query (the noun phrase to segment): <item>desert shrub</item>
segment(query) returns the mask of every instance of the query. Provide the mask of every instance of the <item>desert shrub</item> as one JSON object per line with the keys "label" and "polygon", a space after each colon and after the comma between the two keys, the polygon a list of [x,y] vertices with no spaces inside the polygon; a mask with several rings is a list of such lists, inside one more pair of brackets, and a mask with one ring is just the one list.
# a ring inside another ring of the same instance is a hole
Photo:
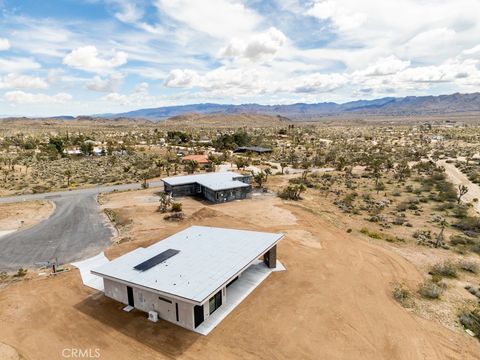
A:
{"label": "desert shrub", "polygon": [[453,208],[452,213],[454,217],[462,219],[467,217],[468,215],[468,206],[464,205],[457,205]]}
{"label": "desert shrub", "polygon": [[184,219],[185,217],[183,212],[174,212],[169,214],[168,214],[164,216],[164,219],[168,221],[180,221]]}
{"label": "desert shrub", "polygon": [[475,244],[475,241],[472,239],[468,237],[460,235],[452,235],[450,238],[450,245],[454,246],[461,245],[471,245]]}
{"label": "desert shrub", "polygon": [[365,227],[364,227],[360,229],[360,233],[367,235],[369,232],[369,230]]}
{"label": "desert shrub", "polygon": [[398,197],[401,196],[401,192],[399,190],[395,190],[392,192],[392,196]]}
{"label": "desert shrub", "polygon": [[480,243],[479,243],[472,245],[470,248],[471,251],[479,255],[480,255]]}
{"label": "desert shrub", "polygon": [[393,292],[393,296],[395,300],[405,307],[410,307],[412,304],[412,299],[410,291],[403,286],[402,284],[396,283],[394,286]]}
{"label": "desert shrub", "polygon": [[419,285],[418,289],[418,293],[423,297],[429,299],[436,299],[440,298],[440,297],[443,292],[443,288],[435,282],[427,280]]}
{"label": "desert shrub", "polygon": [[460,260],[457,265],[459,269],[476,274],[477,273],[479,268],[477,263],[472,261],[464,260]]}
{"label": "desert shrub", "polygon": [[361,233],[366,235],[370,237],[370,238],[377,239],[382,239],[382,234],[372,231],[371,231],[367,228],[363,227],[360,231]]}
{"label": "desert shrub", "polygon": [[104,211],[112,222],[117,226],[120,227],[125,226],[131,223],[132,219],[128,217],[128,216],[117,211],[113,209],[108,209],[108,208],[104,210]]}
{"label": "desert shrub", "polygon": [[460,312],[459,316],[459,320],[462,325],[467,329],[471,330],[476,336],[476,337],[480,337],[480,307],[477,306],[477,308],[470,310],[465,309]]}
{"label": "desert shrub", "polygon": [[480,218],[478,217],[472,216],[468,216],[464,218],[459,220],[454,226],[458,228],[463,231],[467,231],[478,232],[480,229]]}
{"label": "desert shrub", "polygon": [[445,262],[438,263],[432,266],[429,272],[429,274],[444,277],[455,278],[457,275],[456,269],[456,265],[453,263],[449,261],[445,261]]}
{"label": "desert shrub", "polygon": [[14,276],[17,277],[22,277],[26,276],[26,275],[28,271],[28,269],[20,268],[19,268],[17,272]]}
{"label": "desert shrub", "polygon": [[171,206],[171,211],[174,212],[181,212],[183,207],[182,204],[183,203],[177,202],[173,202]]}
{"label": "desert shrub", "polygon": [[303,193],[306,189],[305,185],[301,184],[292,184],[290,185],[289,185],[278,193],[278,196],[283,199],[288,200],[300,200],[301,198],[301,193]]}
{"label": "desert shrub", "polygon": [[409,206],[408,202],[402,202],[397,205],[396,210],[400,212],[403,212],[407,210]]}

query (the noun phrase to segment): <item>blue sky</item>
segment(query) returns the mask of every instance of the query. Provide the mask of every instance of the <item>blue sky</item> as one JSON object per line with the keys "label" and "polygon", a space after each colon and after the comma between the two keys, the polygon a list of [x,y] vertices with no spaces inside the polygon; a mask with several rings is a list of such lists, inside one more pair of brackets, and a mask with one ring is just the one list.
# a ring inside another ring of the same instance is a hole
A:
{"label": "blue sky", "polygon": [[441,94],[478,91],[480,87],[480,2],[476,0],[308,0],[158,0],[154,1],[92,0],[0,0],[0,115],[52,116],[120,112],[133,109],[204,102],[281,104],[299,102],[346,101],[391,96]]}

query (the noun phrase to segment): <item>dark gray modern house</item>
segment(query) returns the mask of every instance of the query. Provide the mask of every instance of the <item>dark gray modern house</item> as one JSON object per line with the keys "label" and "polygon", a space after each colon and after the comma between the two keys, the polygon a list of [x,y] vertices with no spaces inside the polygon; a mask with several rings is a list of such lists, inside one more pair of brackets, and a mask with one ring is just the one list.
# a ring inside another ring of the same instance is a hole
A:
{"label": "dark gray modern house", "polygon": [[252,190],[252,177],[249,175],[244,175],[228,171],[222,172],[202,174],[163,178],[165,192],[175,197],[182,196],[200,196],[214,203],[221,203],[234,200],[245,199]]}
{"label": "dark gray modern house", "polygon": [[238,147],[232,152],[237,153],[246,153],[250,152],[260,154],[271,153],[273,149],[269,148],[259,147],[252,146],[250,147]]}

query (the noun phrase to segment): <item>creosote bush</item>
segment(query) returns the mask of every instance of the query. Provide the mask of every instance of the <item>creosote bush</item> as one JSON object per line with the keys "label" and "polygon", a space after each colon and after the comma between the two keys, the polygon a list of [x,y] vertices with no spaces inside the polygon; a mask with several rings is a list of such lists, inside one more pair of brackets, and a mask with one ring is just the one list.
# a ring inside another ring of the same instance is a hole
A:
{"label": "creosote bush", "polygon": [[457,269],[455,264],[449,261],[444,261],[446,262],[438,263],[432,266],[429,272],[432,276],[437,276],[444,277],[453,278],[457,277]]}
{"label": "creosote bush", "polygon": [[458,268],[465,271],[470,272],[475,274],[478,273],[479,267],[477,263],[472,261],[464,260],[460,260],[458,263]]}
{"label": "creosote bush", "polygon": [[410,291],[402,284],[396,283],[395,285],[394,283],[393,295],[394,299],[402,305],[402,306],[406,307],[410,307],[414,304],[412,304],[413,300]]}
{"label": "creosote bush", "polygon": [[476,336],[477,338],[480,337],[480,306],[477,305],[477,307],[473,309],[465,309],[460,312],[459,316],[459,320],[462,325],[467,329],[471,330]]}
{"label": "creosote bush", "polygon": [[443,288],[438,284],[432,281],[428,280],[419,285],[418,289],[418,293],[423,297],[429,299],[436,299],[440,298],[440,297],[443,292]]}

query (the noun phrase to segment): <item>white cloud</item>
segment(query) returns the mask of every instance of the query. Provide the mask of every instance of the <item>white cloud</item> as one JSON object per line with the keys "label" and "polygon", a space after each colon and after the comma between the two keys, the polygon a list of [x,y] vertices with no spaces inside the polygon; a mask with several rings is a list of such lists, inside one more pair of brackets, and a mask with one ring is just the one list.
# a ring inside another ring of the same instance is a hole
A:
{"label": "white cloud", "polygon": [[467,49],[463,51],[463,54],[468,55],[472,55],[480,53],[480,44],[468,49]]}
{"label": "white cloud", "polygon": [[102,100],[124,106],[152,106],[158,104],[159,99],[149,94],[149,85],[145,82],[136,85],[134,92],[130,94],[122,94],[115,92],[113,92],[103,97]]}
{"label": "white cloud", "polygon": [[312,7],[308,9],[307,14],[322,20],[329,20],[341,31],[346,31],[355,29],[362,25],[367,19],[367,15],[362,12],[353,11],[347,7],[341,5],[342,1],[324,0],[318,0],[313,3]]}
{"label": "white cloud", "polygon": [[33,59],[29,58],[0,58],[0,72],[10,73],[11,72],[23,72],[21,71],[40,69],[41,65]]}
{"label": "white cloud", "polygon": [[87,83],[87,88],[92,91],[103,92],[116,92],[121,84],[125,76],[120,73],[115,73],[104,79],[97,75]]}
{"label": "white cloud", "polygon": [[100,58],[96,47],[91,45],[89,46],[80,47],[74,50],[64,57],[63,62],[65,64],[73,67],[79,69],[90,72],[99,72],[108,71],[125,64],[127,61],[127,54],[121,51],[112,53],[114,54],[110,59]]}
{"label": "white cloud", "polygon": [[169,74],[166,79],[164,83],[166,87],[177,88],[190,88],[196,85],[198,79],[198,75],[195,71],[186,69],[173,69]]}
{"label": "white cloud", "polygon": [[229,39],[249,34],[259,25],[261,18],[256,12],[248,8],[239,1],[233,0],[210,0],[206,1],[190,0],[157,0],[156,4],[160,11],[174,19],[185,24],[195,30],[220,39]]}
{"label": "white cloud", "polygon": [[394,74],[405,69],[410,66],[410,61],[399,60],[396,56],[392,55],[391,56],[385,57],[379,59],[373,64],[369,66],[363,71],[361,71],[361,75],[372,76],[378,76]]}
{"label": "white cloud", "polygon": [[[338,89],[343,86],[348,82],[348,78],[341,74],[312,74],[307,76],[303,76],[296,79],[292,79],[293,84],[294,82],[293,91],[299,93],[319,93],[330,92]],[[291,88],[287,87],[283,91],[288,92],[292,90]]]}
{"label": "white cloud", "polygon": [[234,58],[245,58],[254,61],[262,60],[262,58],[274,56],[285,44],[287,40],[286,36],[281,31],[274,27],[270,27],[266,32],[254,35],[245,41],[235,38],[224,48],[220,52],[220,56]]}
{"label": "white cloud", "polygon": [[137,7],[135,3],[124,1],[114,1],[120,7],[120,11],[115,13],[115,17],[119,20],[123,22],[129,23],[133,23],[139,20],[143,17],[143,11],[138,7]]}
{"label": "white cloud", "polygon": [[10,73],[1,79],[0,77],[0,88],[9,89],[44,89],[49,87],[48,83],[42,78],[19,74]]}
{"label": "white cloud", "polygon": [[435,59],[435,58],[448,56],[451,52],[451,46],[456,42],[456,32],[452,29],[446,27],[442,27],[428,30],[417,34],[410,40],[406,43],[401,51],[402,53],[411,58],[415,58],[419,59],[424,58],[428,58]]}
{"label": "white cloud", "polygon": [[64,103],[72,100],[72,96],[67,93],[59,93],[55,95],[50,95],[39,93],[29,93],[17,90],[4,93],[4,99],[8,102],[14,104],[27,104],[40,103],[44,104],[51,103]]}
{"label": "white cloud", "polygon": [[5,38],[0,38],[0,51],[2,51],[9,50],[11,46],[9,40]]}

